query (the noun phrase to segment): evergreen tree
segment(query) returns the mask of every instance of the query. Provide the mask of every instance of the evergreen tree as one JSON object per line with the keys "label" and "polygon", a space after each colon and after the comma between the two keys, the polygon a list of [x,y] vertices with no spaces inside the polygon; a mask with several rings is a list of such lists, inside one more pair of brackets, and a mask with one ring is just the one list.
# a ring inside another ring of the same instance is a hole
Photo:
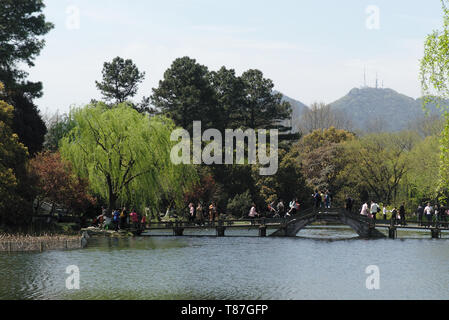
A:
{"label": "evergreen tree", "polygon": [[164,79],[159,82],[159,87],[153,89],[152,102],[161,112],[174,120],[176,125],[180,126],[186,129],[191,130],[194,121],[201,121],[204,128],[213,126],[221,116],[218,111],[214,99],[214,91],[209,80],[209,73],[207,67],[199,64],[195,60],[188,57],[175,59],[170,68],[164,74]]}
{"label": "evergreen tree", "polygon": [[242,123],[239,120],[241,116],[240,111],[245,101],[244,90],[244,83],[240,77],[236,76],[234,69],[228,69],[223,66],[219,71],[210,72],[209,78],[214,91],[215,99],[220,116],[215,127],[222,132],[226,129],[233,129],[241,127]]}
{"label": "evergreen tree", "polygon": [[241,122],[244,123],[246,128],[259,128],[268,129],[272,128],[285,129],[281,122],[289,118],[291,114],[291,107],[289,103],[282,100],[282,94],[274,92],[274,85],[272,81],[263,77],[263,73],[259,70],[249,70],[242,74],[242,79],[244,83],[245,102],[242,110],[241,111]]}
{"label": "evergreen tree", "polygon": [[26,221],[26,217],[31,213],[31,208],[32,193],[28,191],[28,186],[26,178],[26,167],[27,149],[19,140],[17,134],[13,133],[12,125],[13,121],[13,107],[0,99],[0,194],[0,224],[5,225],[22,224]]}
{"label": "evergreen tree", "polygon": [[42,96],[42,84],[26,81],[27,73],[17,67],[19,64],[24,63],[30,67],[34,66],[34,60],[39,54],[46,42],[41,37],[46,34],[53,28],[53,24],[46,21],[42,11],[45,6],[42,0],[2,0],[0,3],[0,76],[8,92],[13,91],[18,91],[26,94],[32,98]]}
{"label": "evergreen tree", "polygon": [[14,132],[18,134],[20,140],[28,149],[30,156],[32,156],[41,151],[44,143],[47,130],[46,126],[37,107],[30,98],[20,93],[18,93],[8,97],[8,102],[14,106],[14,115],[13,128]]}
{"label": "evergreen tree", "polygon": [[5,86],[6,95],[5,100],[14,107],[14,117],[13,130],[18,134],[20,139],[28,148],[31,155],[42,149],[46,128],[36,107],[32,102],[33,98],[42,96],[42,83],[27,81],[27,73],[19,68],[19,64],[25,64],[29,67],[34,66],[34,61],[44,46],[45,42],[41,37],[46,34],[53,28],[53,24],[47,22],[42,12],[45,6],[42,0],[1,0],[0,5],[0,78]]}
{"label": "evergreen tree", "polygon": [[117,104],[122,103],[126,101],[137,94],[138,86],[145,78],[145,73],[140,71],[131,59],[124,60],[122,57],[115,57],[111,63],[105,61],[102,72],[103,78],[102,82],[96,81],[96,87],[100,90],[106,101],[113,101]]}

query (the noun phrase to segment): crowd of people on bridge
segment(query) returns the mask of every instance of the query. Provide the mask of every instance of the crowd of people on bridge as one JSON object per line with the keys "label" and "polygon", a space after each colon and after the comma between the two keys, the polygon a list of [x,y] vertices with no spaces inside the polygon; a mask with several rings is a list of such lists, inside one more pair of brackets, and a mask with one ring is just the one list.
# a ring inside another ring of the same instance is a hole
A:
{"label": "crowd of people on bridge", "polygon": [[[102,207],[102,213],[94,219],[93,226],[109,230],[135,229],[139,230],[147,228],[147,215],[138,213],[134,208],[129,213],[126,207],[113,210],[112,214]],[[385,204],[381,205],[373,200],[368,202],[364,202],[360,209],[360,215],[376,220],[392,221],[390,224],[407,226],[406,211],[406,204],[402,203],[399,208],[395,206],[387,208]],[[252,204],[247,215],[248,219],[256,219],[261,217],[276,218],[285,218],[293,216],[300,211],[301,205],[296,197],[286,205],[282,199],[268,203],[267,210],[260,213],[257,209],[256,204]],[[415,215],[420,226],[431,226],[437,223],[447,227],[449,224],[449,209],[438,204],[432,205],[430,202],[425,204],[420,204],[413,215]],[[207,223],[213,224],[220,218],[218,208],[216,202],[212,201],[209,206],[204,207],[200,201],[196,206],[192,201],[188,206],[187,218],[190,223],[203,226]],[[322,191],[315,190],[312,196],[315,209],[330,209],[332,206],[333,196],[330,190]],[[355,200],[348,196],[345,199],[345,207],[348,212],[353,212]]]}
{"label": "crowd of people on bridge", "polygon": [[276,201],[273,202],[268,205],[268,212],[267,217],[272,218],[283,218],[290,217],[294,215],[300,211],[301,205],[298,199],[299,198],[294,198],[289,202],[288,207],[286,207],[283,200],[281,198],[276,205]]}
{"label": "crowd of people on bridge", "polygon": [[[399,209],[395,206],[389,210],[386,205],[381,206],[373,200],[369,202],[365,202],[360,209],[360,214],[376,221],[378,218],[382,217],[384,221],[388,220],[388,214],[391,214],[389,218],[392,224],[406,226],[407,222],[406,218],[407,214],[405,201],[400,205]],[[449,219],[449,209],[438,204],[432,206],[430,202],[426,204],[420,204],[413,214],[417,219],[418,226],[425,226],[429,227],[438,223],[447,227]],[[346,209],[351,212],[353,208],[354,200],[347,196],[346,203]]]}
{"label": "crowd of people on bridge", "polygon": [[449,209],[446,207],[437,204],[433,206],[430,202],[426,204],[419,205],[416,213],[418,218],[418,221],[421,226],[425,225],[426,226],[431,226],[434,222],[439,223],[446,227],[448,226],[449,214]]}
{"label": "crowd of people on bridge", "polygon": [[189,222],[198,224],[199,225],[203,225],[207,222],[212,223],[219,219],[219,213],[218,208],[215,202],[211,202],[209,206],[205,210],[202,205],[199,201],[197,205],[193,203],[189,203],[188,208],[188,218]]}
{"label": "crowd of people on bridge", "polygon": [[[301,206],[297,198],[296,198],[289,202],[287,207],[282,199],[268,203],[266,210],[261,210],[259,211],[255,203],[252,204],[247,212],[244,216],[249,219],[255,219],[264,217],[269,218],[283,218],[293,216],[299,211]],[[212,202],[205,210],[200,202],[196,206],[192,201],[188,206],[188,220],[190,223],[202,226],[207,223],[212,224],[219,219],[219,212],[216,203]]]}
{"label": "crowd of people on bridge", "polygon": [[314,194],[311,196],[313,196],[315,208],[321,208],[330,209],[332,204],[333,196],[330,190],[322,191],[315,190]]}

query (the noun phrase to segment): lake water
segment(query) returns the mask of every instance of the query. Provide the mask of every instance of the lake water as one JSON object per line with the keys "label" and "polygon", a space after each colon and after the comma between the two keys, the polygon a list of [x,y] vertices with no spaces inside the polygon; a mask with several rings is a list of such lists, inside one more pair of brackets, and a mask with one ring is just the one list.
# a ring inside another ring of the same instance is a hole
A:
{"label": "lake water", "polygon": [[[297,238],[261,238],[249,236],[257,235],[257,231],[238,230],[226,232],[229,237],[221,238],[209,237],[214,231],[192,232],[181,238],[168,237],[164,235],[131,239],[90,239],[88,249],[69,251],[57,251],[38,253],[0,254],[0,299],[181,299],[185,300],[206,299],[236,299],[240,300],[273,299],[301,300],[306,299],[449,299],[449,234],[442,234],[445,239],[431,240],[430,233],[399,232],[399,240],[360,240],[350,229],[343,227],[322,228],[313,227],[300,232]],[[67,290],[66,285],[66,267],[74,264],[80,269],[80,290]],[[366,268],[372,265],[378,266],[380,271],[380,290],[370,290],[366,289]]]}

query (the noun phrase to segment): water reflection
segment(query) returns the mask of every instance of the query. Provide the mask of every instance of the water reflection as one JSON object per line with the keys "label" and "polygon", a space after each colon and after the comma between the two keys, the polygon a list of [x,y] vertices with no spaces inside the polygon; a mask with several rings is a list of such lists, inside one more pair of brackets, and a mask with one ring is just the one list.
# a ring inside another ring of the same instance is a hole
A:
{"label": "water reflection", "polygon": [[[227,232],[228,238],[208,237],[214,235],[213,230],[200,232],[193,237],[174,238],[170,237],[146,237],[131,239],[115,239],[105,238],[93,239],[85,250],[23,254],[0,254],[0,299],[184,299],[188,300],[205,299],[432,299],[449,299],[449,276],[447,264],[449,257],[448,240],[430,240],[430,235],[426,233],[407,232],[401,235],[408,240],[359,240],[352,230],[344,227],[327,228],[313,227],[302,231],[297,238],[259,238],[246,236],[257,234],[257,230],[239,230]],[[78,292],[65,289],[65,268],[73,264],[79,266],[81,274],[81,288]],[[381,272],[381,291],[368,291],[365,286],[367,265],[379,265]]]}

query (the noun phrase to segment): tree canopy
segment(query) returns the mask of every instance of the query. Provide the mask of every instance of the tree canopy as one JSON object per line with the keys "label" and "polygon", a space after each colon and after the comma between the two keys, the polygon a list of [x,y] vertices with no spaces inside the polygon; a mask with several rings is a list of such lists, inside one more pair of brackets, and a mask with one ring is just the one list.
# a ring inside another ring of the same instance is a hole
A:
{"label": "tree canopy", "polygon": [[159,83],[158,88],[153,88],[152,102],[163,114],[173,119],[176,125],[188,130],[190,130],[194,121],[202,121],[203,127],[212,127],[216,119],[221,118],[221,115],[216,112],[216,104],[214,98],[214,92],[209,80],[209,72],[207,67],[196,62],[196,60],[188,57],[175,59],[170,68],[164,74],[164,78]]}
{"label": "tree canopy", "polygon": [[46,42],[40,37],[46,34],[53,28],[53,24],[46,21],[45,16],[41,13],[45,6],[42,0],[2,0],[0,3],[0,78],[4,83],[8,91],[15,91],[16,89],[32,97],[38,97],[42,95],[42,84],[26,81],[27,73],[18,67],[19,63],[24,63],[30,67],[34,66],[34,60],[39,54]]}
{"label": "tree canopy", "polygon": [[174,144],[170,140],[171,132],[175,128],[172,121],[161,117],[154,117],[150,119],[134,110],[129,105],[123,104],[111,109],[101,103],[72,111],[76,125],[62,141],[60,149],[63,157],[71,161],[76,172],[89,180],[91,189],[108,201],[109,209],[113,209],[120,204],[132,204],[141,208],[150,205],[154,208],[159,207],[162,197],[168,197],[180,202],[187,186],[194,180],[196,176],[192,168],[180,165],[176,166],[172,164],[170,158],[171,148]]}
{"label": "tree canopy", "polygon": [[18,209],[24,205],[30,205],[30,202],[23,196],[25,187],[24,182],[22,179],[26,174],[26,167],[27,149],[19,140],[17,134],[13,133],[12,127],[13,107],[9,105],[4,101],[0,100],[0,191],[1,196],[0,201],[0,223],[7,223],[12,224],[24,222],[25,217],[28,212],[26,208]]}
{"label": "tree canopy", "polygon": [[438,196],[440,160],[440,138],[437,134],[433,136],[429,136],[417,143],[410,153],[408,160],[410,167],[406,179],[410,186],[409,193],[410,198],[419,199],[428,199],[430,200],[437,199]]}
{"label": "tree canopy", "polygon": [[34,61],[41,51],[46,41],[41,38],[53,28],[53,24],[49,23],[42,12],[45,6],[42,0],[5,0],[0,2],[0,78],[5,86],[5,101],[14,106],[13,130],[19,135],[19,139],[27,146],[30,155],[41,150],[46,130],[45,126],[36,107],[31,99],[42,96],[42,82],[31,82],[27,80],[28,73],[19,67],[24,64],[30,67],[34,66]]}
{"label": "tree canopy", "polygon": [[246,128],[263,128],[267,129],[272,128],[282,128],[281,122],[289,118],[291,114],[291,107],[289,103],[285,101],[282,101],[282,94],[274,92],[274,84],[271,79],[264,78],[263,73],[259,70],[249,70],[244,72],[241,77],[244,83],[244,89],[245,101],[244,108],[241,113],[242,118],[242,122]]}
{"label": "tree canopy", "polygon": [[65,114],[61,116],[57,114],[52,118],[47,120],[48,131],[45,138],[44,146],[46,150],[49,150],[54,152],[58,150],[60,140],[66,136],[75,126],[75,122],[69,115]]}
{"label": "tree canopy", "polygon": [[18,134],[20,140],[28,149],[30,156],[31,156],[42,150],[43,145],[47,131],[46,125],[45,124],[36,105],[32,101],[29,97],[21,93],[17,93],[7,98],[9,103],[14,106],[13,131]]}
{"label": "tree canopy", "polygon": [[282,123],[290,117],[292,111],[289,103],[282,100],[282,94],[275,92],[272,80],[265,78],[261,70],[249,70],[237,77],[234,70],[223,67],[216,71],[210,72],[207,67],[188,57],[184,57],[175,60],[165,73],[164,78],[159,84],[158,88],[153,89],[152,102],[163,114],[173,119],[177,125],[190,130],[194,121],[201,121],[203,128],[215,128],[220,130],[237,128],[268,129],[278,128],[282,133],[292,128],[286,128]]}
{"label": "tree canopy", "polygon": [[209,76],[211,85],[214,89],[215,98],[218,109],[220,113],[220,117],[217,119],[215,127],[223,133],[225,129],[241,127],[241,109],[245,102],[244,87],[244,83],[242,79],[235,74],[235,70],[223,67],[216,71],[210,72]]}
{"label": "tree canopy", "polygon": [[337,183],[337,177],[345,165],[344,156],[343,142],[355,140],[354,134],[344,130],[339,130],[334,127],[328,129],[320,130],[316,130],[302,138],[292,149],[292,154],[296,155],[301,163],[302,173],[309,188],[314,189],[325,190],[330,189],[335,192],[338,192],[339,183]]}
{"label": "tree canopy", "polygon": [[441,147],[441,162],[439,176],[440,180],[439,187],[439,192],[448,197],[449,177],[449,110],[446,104],[449,93],[449,10],[446,0],[442,0],[443,14],[443,26],[442,30],[435,30],[426,37],[424,49],[424,55],[421,61],[421,70],[420,75],[422,88],[426,98],[424,101],[425,104],[436,103],[439,108],[445,111],[444,115],[445,121],[445,126],[442,132],[440,141]]}
{"label": "tree canopy", "polygon": [[396,198],[399,186],[410,169],[410,163],[408,160],[408,155],[414,147],[419,138],[416,133],[404,131],[397,133],[384,133],[367,135],[347,143],[345,152],[347,164],[343,171],[339,175],[339,183],[343,186],[350,187],[346,190],[352,191],[357,190],[362,201],[367,201],[371,199],[382,201],[387,204],[391,204]]}
{"label": "tree canopy", "polygon": [[71,164],[67,161],[62,160],[59,152],[53,152],[47,151],[38,154],[29,162],[30,172],[36,179],[37,196],[37,208],[39,208],[40,203],[44,201],[50,202],[53,206],[58,205],[64,206],[69,212],[77,214],[82,214],[84,210],[95,203],[95,199],[88,193],[88,181],[79,177],[73,172]]}
{"label": "tree canopy", "polygon": [[116,104],[125,102],[127,99],[136,95],[138,89],[138,85],[145,79],[145,72],[140,72],[136,65],[135,65],[131,59],[126,60],[120,57],[116,57],[110,62],[105,62],[102,71],[103,78],[101,82],[96,81],[96,87],[100,90],[106,101],[114,101]]}

